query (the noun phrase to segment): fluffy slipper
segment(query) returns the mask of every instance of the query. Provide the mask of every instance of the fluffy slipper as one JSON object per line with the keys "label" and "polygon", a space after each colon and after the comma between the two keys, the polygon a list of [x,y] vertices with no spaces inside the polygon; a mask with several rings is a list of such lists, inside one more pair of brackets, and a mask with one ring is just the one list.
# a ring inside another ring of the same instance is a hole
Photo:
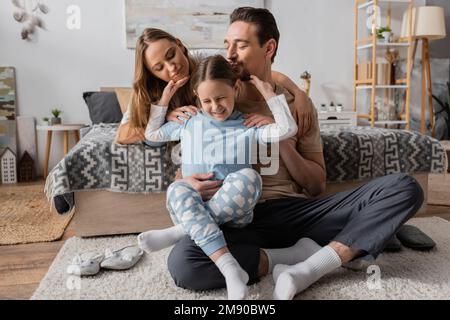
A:
{"label": "fluffy slipper", "polygon": [[398,238],[395,235],[391,237],[391,238],[386,244],[383,250],[383,252],[397,252],[401,250],[402,248],[401,243]]}
{"label": "fluffy slipper", "polygon": [[142,256],[144,252],[137,246],[128,246],[112,252],[107,250],[105,253],[105,258],[100,265],[102,268],[116,270],[124,270],[128,269],[132,267],[139,261]]}
{"label": "fluffy slipper", "polygon": [[404,246],[408,248],[416,250],[425,251],[433,249],[437,245],[431,238],[416,227],[411,225],[404,225],[397,231],[397,237]]}
{"label": "fluffy slipper", "polygon": [[66,270],[68,274],[80,276],[87,276],[94,275],[98,273],[100,269],[100,264],[104,258],[104,255],[96,252],[87,252],[80,254],[73,258],[72,263],[68,266]]}

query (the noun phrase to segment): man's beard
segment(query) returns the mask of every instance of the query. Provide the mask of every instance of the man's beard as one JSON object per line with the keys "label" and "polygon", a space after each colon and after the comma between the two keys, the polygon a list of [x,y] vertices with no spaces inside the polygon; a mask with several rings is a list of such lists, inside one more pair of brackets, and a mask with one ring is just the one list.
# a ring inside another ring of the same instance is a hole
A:
{"label": "man's beard", "polygon": [[245,69],[241,63],[235,62],[235,66],[233,68],[234,72],[237,74],[241,81],[247,81],[251,80],[250,73],[247,69]]}
{"label": "man's beard", "polygon": [[240,75],[240,80],[243,81],[249,81],[251,80],[250,73],[245,69],[243,69]]}

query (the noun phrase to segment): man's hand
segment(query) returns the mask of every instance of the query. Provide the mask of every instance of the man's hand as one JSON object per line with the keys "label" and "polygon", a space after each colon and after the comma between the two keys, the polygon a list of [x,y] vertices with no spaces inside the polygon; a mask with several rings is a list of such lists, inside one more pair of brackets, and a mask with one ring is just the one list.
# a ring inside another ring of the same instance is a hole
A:
{"label": "man's hand", "polygon": [[[185,120],[184,119],[188,119],[192,116],[197,114],[197,109],[196,107],[191,105],[192,106],[185,106],[177,108],[173,110],[166,115],[166,120],[169,121],[174,121],[180,124],[181,125],[183,124]],[[179,119],[179,117],[182,118],[182,119]]]}
{"label": "man's hand", "polygon": [[274,119],[272,117],[266,116],[259,114],[253,113],[249,113],[251,114],[245,114],[242,116],[246,119],[243,124],[247,127],[250,128],[254,126],[258,128],[262,126],[270,124],[275,123]]}
{"label": "man's hand", "polygon": [[205,202],[206,201],[212,198],[212,197],[218,190],[222,185],[223,180],[213,181],[208,179],[213,179],[213,173],[209,173],[205,174],[195,174],[191,176],[181,179],[190,185],[199,192]]}

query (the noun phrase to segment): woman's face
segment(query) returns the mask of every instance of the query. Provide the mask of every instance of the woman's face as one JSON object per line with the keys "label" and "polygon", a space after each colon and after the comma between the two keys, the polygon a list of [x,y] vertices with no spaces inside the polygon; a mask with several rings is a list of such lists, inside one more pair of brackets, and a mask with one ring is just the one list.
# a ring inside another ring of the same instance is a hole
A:
{"label": "woman's face", "polygon": [[151,43],[150,43],[144,54],[145,56],[145,62],[148,69],[154,76],[166,82],[172,80],[176,81],[189,75],[189,61],[183,52],[183,48],[181,43],[178,44],[166,39],[162,39]]}

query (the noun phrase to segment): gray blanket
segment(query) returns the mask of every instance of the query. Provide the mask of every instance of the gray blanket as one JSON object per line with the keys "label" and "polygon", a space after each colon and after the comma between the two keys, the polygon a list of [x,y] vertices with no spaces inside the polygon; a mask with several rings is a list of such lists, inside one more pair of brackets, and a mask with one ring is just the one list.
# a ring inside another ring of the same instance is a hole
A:
{"label": "gray blanket", "polygon": [[423,172],[428,173],[444,173],[447,169],[446,153],[439,141],[430,137],[413,131],[385,129],[366,127],[351,127],[334,130],[322,130],[321,134],[328,181],[342,181],[367,179],[400,172],[411,173]]}

